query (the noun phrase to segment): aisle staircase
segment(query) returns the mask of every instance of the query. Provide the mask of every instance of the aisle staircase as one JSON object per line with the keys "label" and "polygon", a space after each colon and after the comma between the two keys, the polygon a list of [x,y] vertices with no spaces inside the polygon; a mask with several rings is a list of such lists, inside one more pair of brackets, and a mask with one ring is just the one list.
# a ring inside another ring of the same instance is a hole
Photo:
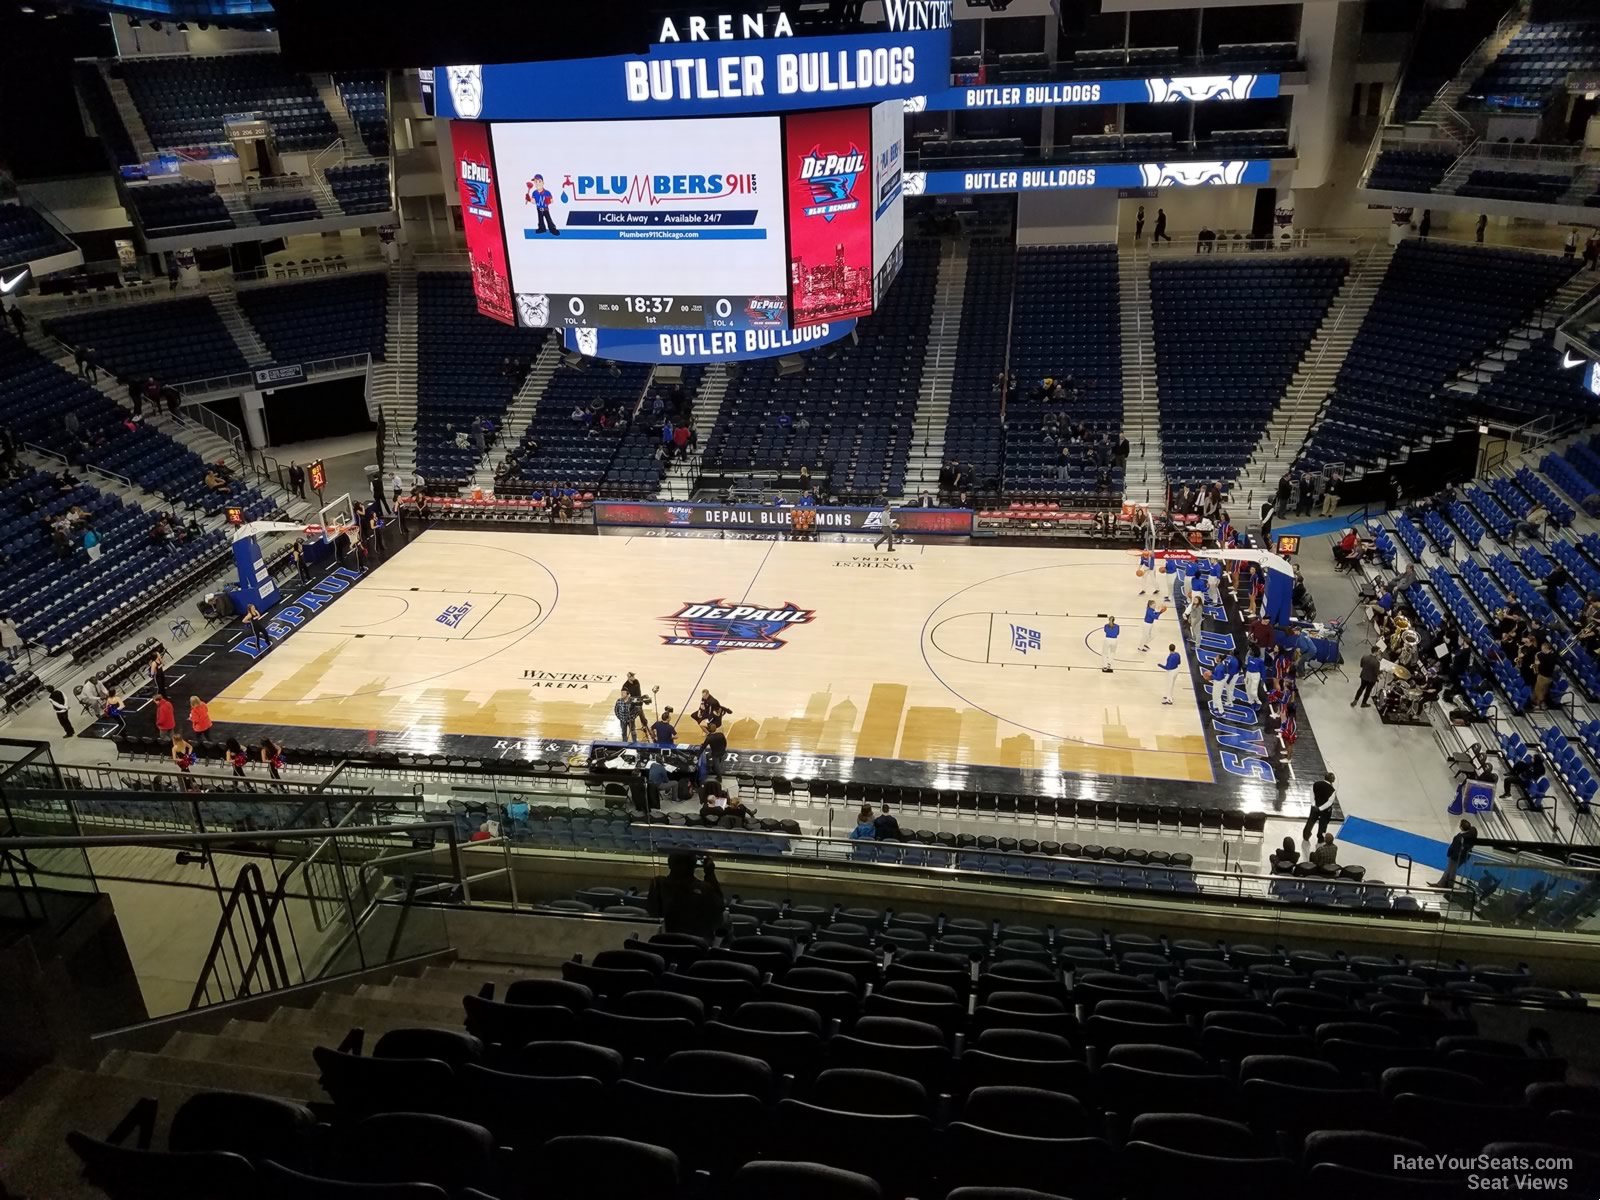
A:
{"label": "aisle staircase", "polygon": [[1239,478],[1253,489],[1272,484],[1293,464],[1327,398],[1372,304],[1396,249],[1381,239],[1357,252],[1341,286],[1329,306],[1296,371]]}
{"label": "aisle staircase", "polygon": [[691,500],[700,473],[705,444],[714,428],[732,378],[723,364],[714,364],[706,368],[701,377],[698,389],[692,397],[693,427],[698,431],[700,452],[694,455],[681,455],[672,462],[662,479],[657,495],[661,499]]}
{"label": "aisle staircase", "polygon": [[147,128],[124,80],[109,73],[107,60],[98,60],[97,66],[105,82],[118,114],[136,152],[143,159],[154,156],[156,151]]}
{"label": "aisle staircase", "polygon": [[961,331],[963,302],[969,261],[968,244],[964,238],[948,239],[941,255],[937,287],[931,313],[930,330],[923,362],[911,451],[907,465],[905,494],[908,499],[922,493],[937,494],[952,394],[954,365]]}
{"label": "aisle staircase", "polygon": [[1150,290],[1150,261],[1148,253],[1141,245],[1121,248],[1118,257],[1119,270],[1123,401],[1123,432],[1130,442],[1131,453],[1125,468],[1124,497],[1130,503],[1163,503],[1165,496],[1152,305]]}
{"label": "aisle staircase", "polygon": [[1442,398],[1456,401],[1458,416],[1449,424],[1458,426],[1479,415],[1473,400],[1483,384],[1490,382],[1523,354],[1541,342],[1545,335],[1558,326],[1596,285],[1595,276],[1587,271],[1579,271],[1559,288],[1545,306],[1529,314],[1499,342],[1488,348],[1471,364],[1462,370],[1440,390]]}
{"label": "aisle staircase", "polygon": [[351,156],[364,156],[366,152],[359,130],[349,113],[334,81],[328,72],[313,72],[309,76],[333,122],[339,138],[343,143],[344,153]]}
{"label": "aisle staircase", "polygon": [[559,333],[555,332],[545,340],[502,418],[495,441],[487,449],[466,487],[465,494],[471,494],[473,489],[481,489],[487,494],[492,494],[495,482],[495,474],[534,421],[539,401],[560,365],[562,343]]}
{"label": "aisle staircase", "polygon": [[398,470],[408,481],[415,469],[415,425],[417,414],[418,353],[417,348],[417,278],[415,268],[407,264],[390,267],[388,275],[387,317],[385,361],[373,363],[369,413],[375,421],[380,407],[385,415],[387,441],[384,451],[386,472]]}
{"label": "aisle staircase", "polygon": [[224,278],[211,278],[206,281],[206,292],[223,323],[238,346],[247,364],[253,368],[273,362],[272,354],[238,303],[236,293]]}
{"label": "aisle staircase", "polygon": [[158,1102],[152,1146],[165,1147],[172,1116],[188,1097],[207,1090],[241,1091],[305,1102],[327,1102],[311,1051],[318,1046],[337,1047],[352,1029],[362,1029],[367,1051],[390,1029],[423,1027],[461,1031],[461,997],[492,981],[500,995],[514,979],[550,976],[550,971],[504,964],[454,963],[421,967],[380,984],[364,983],[350,991],[326,990],[304,1007],[280,1006],[263,1018],[219,1021],[212,1033],[181,1030],[167,1035],[153,1050],[111,1049],[93,1066],[46,1065],[0,1102],[0,1193],[30,1200],[104,1200],[104,1193],[81,1180],[79,1162],[64,1142],[68,1131],[79,1130],[104,1139],[142,1098]]}

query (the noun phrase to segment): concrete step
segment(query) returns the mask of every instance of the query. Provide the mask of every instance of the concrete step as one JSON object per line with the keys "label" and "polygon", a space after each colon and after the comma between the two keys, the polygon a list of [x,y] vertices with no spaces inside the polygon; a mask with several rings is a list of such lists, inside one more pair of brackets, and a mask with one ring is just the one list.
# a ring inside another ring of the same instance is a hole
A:
{"label": "concrete step", "polygon": [[156,1053],[114,1050],[100,1064],[97,1073],[121,1078],[189,1086],[197,1090],[220,1090],[243,1091],[305,1101],[326,1099],[325,1095],[313,1077],[286,1070],[240,1065],[225,1061],[174,1058]]}
{"label": "concrete step", "polygon": [[77,1160],[64,1146],[65,1134],[75,1129],[103,1139],[140,1099],[148,1097],[158,1102],[152,1145],[165,1146],[172,1117],[182,1103],[203,1086],[105,1075],[49,1064],[33,1074],[0,1103],[0,1182],[8,1195],[39,1200],[104,1200],[104,1193],[81,1180]]}
{"label": "concrete step", "polygon": [[318,1072],[310,1051],[314,1045],[328,1044],[319,1039],[305,1046],[291,1046],[279,1041],[258,1041],[228,1036],[182,1031],[174,1034],[162,1048],[160,1054],[165,1057],[200,1062],[223,1062],[240,1066],[315,1076]]}

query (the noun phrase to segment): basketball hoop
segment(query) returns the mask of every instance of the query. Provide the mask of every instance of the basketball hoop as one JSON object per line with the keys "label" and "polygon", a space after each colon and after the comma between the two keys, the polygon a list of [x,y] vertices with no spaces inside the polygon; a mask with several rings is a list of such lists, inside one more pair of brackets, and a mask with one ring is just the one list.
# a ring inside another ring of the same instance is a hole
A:
{"label": "basketball hoop", "polygon": [[330,541],[342,534],[351,534],[358,528],[352,524],[326,526],[314,524],[304,525],[303,534],[306,538],[323,537]]}

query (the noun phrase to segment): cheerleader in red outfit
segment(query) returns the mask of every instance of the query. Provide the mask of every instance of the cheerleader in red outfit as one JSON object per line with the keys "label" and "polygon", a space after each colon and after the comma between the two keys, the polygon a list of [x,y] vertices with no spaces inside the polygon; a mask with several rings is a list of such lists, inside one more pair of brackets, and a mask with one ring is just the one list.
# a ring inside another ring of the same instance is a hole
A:
{"label": "cheerleader in red outfit", "polygon": [[235,777],[245,777],[245,767],[248,761],[248,756],[241,743],[237,739],[229,737],[225,744],[225,757]]}
{"label": "cheerleader in red outfit", "polygon": [[268,768],[271,778],[275,780],[281,779],[280,770],[285,764],[282,747],[276,743],[269,737],[263,737],[259,747],[261,760]]}

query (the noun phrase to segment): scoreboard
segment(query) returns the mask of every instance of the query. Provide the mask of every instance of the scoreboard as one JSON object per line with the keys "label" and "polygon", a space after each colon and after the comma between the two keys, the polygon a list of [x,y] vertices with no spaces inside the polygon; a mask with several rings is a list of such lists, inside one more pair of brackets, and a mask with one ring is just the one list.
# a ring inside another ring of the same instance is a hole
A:
{"label": "scoreboard", "polygon": [[556,327],[779,328],[788,326],[784,185],[780,120],[775,116],[609,122],[499,123],[489,126],[504,216],[509,280],[519,324]]}
{"label": "scoreboard", "polygon": [[462,208],[480,311],[504,322],[530,327],[700,330],[722,332],[795,329],[850,320],[872,313],[903,262],[903,101],[892,99],[875,106],[759,116],[563,122],[450,122]]}

